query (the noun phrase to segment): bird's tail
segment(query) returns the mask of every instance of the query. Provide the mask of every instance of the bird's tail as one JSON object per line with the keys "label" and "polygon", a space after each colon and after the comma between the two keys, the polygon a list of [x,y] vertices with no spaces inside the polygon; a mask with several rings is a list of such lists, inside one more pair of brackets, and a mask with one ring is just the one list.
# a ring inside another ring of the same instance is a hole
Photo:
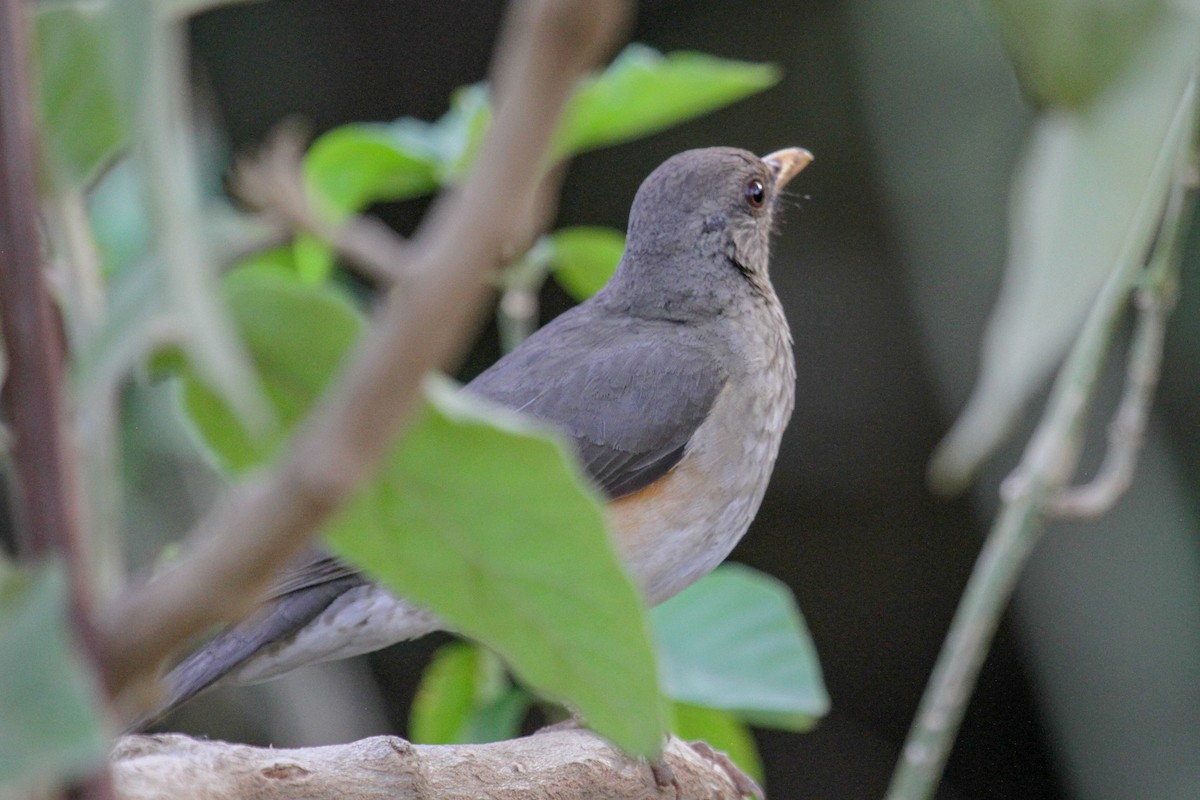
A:
{"label": "bird's tail", "polygon": [[367,583],[361,576],[354,574],[295,590],[271,600],[247,620],[224,630],[173,668],[165,677],[166,699],[160,706],[130,726],[130,731],[140,731],[156,722],[199,693],[226,681],[250,683],[265,680],[287,670],[281,669],[269,674],[262,670],[247,681],[239,679],[238,674],[254,662],[286,649],[303,629],[319,617],[348,592]]}

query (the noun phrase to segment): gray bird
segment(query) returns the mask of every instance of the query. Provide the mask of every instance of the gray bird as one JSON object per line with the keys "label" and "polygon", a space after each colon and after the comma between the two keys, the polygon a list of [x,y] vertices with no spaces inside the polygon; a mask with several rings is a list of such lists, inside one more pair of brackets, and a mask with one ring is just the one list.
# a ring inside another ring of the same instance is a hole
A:
{"label": "gray bird", "polygon": [[[609,517],[620,554],[650,605],[670,598],[717,566],[746,532],[762,500],[794,402],[795,371],[790,330],[768,274],[770,244],[783,187],[813,159],[806,150],[791,147],[761,158],[737,148],[688,150],[667,160],[641,184],[631,208],[626,249],[611,282],[590,300],[560,315],[466,386],[464,390],[559,427],[571,439],[588,474],[609,500]],[[282,577],[256,615],[223,632],[167,675],[169,699],[156,718],[201,691],[219,683],[252,683],[275,677],[298,666],[365,653],[439,629],[439,620],[331,557],[317,553]]]}

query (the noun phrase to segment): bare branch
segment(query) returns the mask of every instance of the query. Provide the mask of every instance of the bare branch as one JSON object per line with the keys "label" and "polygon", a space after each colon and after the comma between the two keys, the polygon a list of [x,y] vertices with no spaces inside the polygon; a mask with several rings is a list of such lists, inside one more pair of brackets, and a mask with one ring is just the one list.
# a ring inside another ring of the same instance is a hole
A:
{"label": "bare branch", "polygon": [[[165,797],[216,800],[251,797],[267,800],[300,796],[320,800],[341,800],[346,797],[415,800],[551,798],[569,800],[599,797],[635,800],[732,800],[743,796],[738,780],[726,770],[722,754],[671,737],[655,770],[643,760],[629,757],[598,736],[583,729],[551,729],[528,737],[486,745],[413,745],[398,737],[374,737],[350,744],[289,750],[260,748],[214,741],[203,741],[176,734],[126,737],[119,742],[111,760],[118,797],[133,800]],[[658,777],[666,773],[672,778],[664,784]]]}
{"label": "bare branch", "polygon": [[527,241],[532,208],[556,121],[576,81],[610,47],[629,12],[628,4],[619,0],[528,0],[513,4],[506,22],[494,69],[498,106],[476,168],[461,188],[438,199],[411,245],[404,291],[390,294],[369,334],[353,354],[337,385],[312,413],[275,469],[237,486],[193,531],[187,556],[160,577],[125,597],[102,620],[105,671],[112,685],[119,688],[152,669],[187,640],[212,625],[244,614],[253,606],[277,569],[309,543],[319,526],[378,461],[413,409],[422,376],[430,369],[457,359],[479,321],[489,293],[487,274],[499,266],[514,241]]}

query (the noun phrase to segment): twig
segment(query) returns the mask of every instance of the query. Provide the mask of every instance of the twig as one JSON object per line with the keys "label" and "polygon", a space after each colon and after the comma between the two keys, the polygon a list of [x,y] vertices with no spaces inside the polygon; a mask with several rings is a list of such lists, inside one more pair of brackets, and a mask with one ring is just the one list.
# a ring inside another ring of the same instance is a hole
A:
{"label": "twig", "polygon": [[1135,296],[1138,318],[1131,345],[1123,396],[1108,431],[1109,443],[1103,460],[1095,478],[1086,484],[1064,488],[1048,500],[1046,513],[1059,518],[1096,518],[1107,512],[1131,485],[1139,454],[1144,442],[1151,401],[1159,378],[1167,316],[1172,301],[1153,289],[1143,288]]}
{"label": "twig", "polygon": [[[1150,405],[1159,379],[1167,318],[1177,299],[1178,263],[1187,227],[1176,224],[1175,230],[1164,230],[1160,235],[1175,238],[1169,246],[1156,248],[1156,258],[1147,268],[1141,285],[1133,296],[1137,319],[1127,362],[1125,386],[1120,403],[1108,430],[1109,443],[1102,462],[1094,479],[1083,485],[1064,488],[1048,500],[1047,513],[1060,518],[1095,518],[1108,511],[1131,485],[1139,453],[1144,443]],[[1164,225],[1190,216],[1194,188],[1193,169],[1188,168],[1173,187],[1164,216]]]}
{"label": "twig", "polygon": [[[218,800],[251,797],[267,800],[302,796],[316,800],[340,800],[347,797],[399,800],[509,800],[552,797],[564,800],[604,797],[619,800],[735,800],[743,796],[737,778],[728,772],[723,755],[672,737],[664,747],[658,773],[644,761],[628,756],[594,733],[579,729],[549,729],[528,737],[487,744],[461,745],[414,745],[397,737],[379,736],[344,745],[295,749],[271,749],[192,739],[182,735],[132,736],[120,740],[113,754],[113,773],[119,796],[127,800],[162,798]],[[666,771],[672,779],[662,786],[657,777]]]}
{"label": "twig", "polygon": [[275,468],[236,487],[193,531],[187,556],[160,577],[128,595],[103,617],[104,666],[111,685],[120,689],[158,666],[173,650],[209,626],[233,618],[251,609],[277,569],[307,545],[320,525],[373,466],[410,416],[424,372],[457,358],[482,314],[488,294],[484,276],[498,265],[511,240],[528,236],[516,227],[527,220],[558,116],[576,81],[611,44],[628,13],[628,3],[617,0],[525,0],[510,8],[494,68],[499,103],[476,168],[461,188],[439,199],[413,242],[405,292],[392,292],[366,339],[358,346],[336,386],[310,415]]}
{"label": "twig", "polygon": [[357,216],[340,223],[327,222],[314,211],[308,201],[301,166],[303,143],[295,127],[284,125],[254,158],[240,159],[234,172],[231,187],[239,197],[279,221],[286,228],[310,233],[333,247],[368,279],[389,286],[401,279],[410,256],[407,244],[387,226],[373,217]]}
{"label": "twig", "polygon": [[[1143,265],[1141,255],[1126,248],[1099,294],[1058,376],[1042,418],[1017,467],[1001,486],[1002,505],[974,568],[921,701],[886,796],[887,800],[922,800],[933,796],[987,652],[1022,570],[1041,533],[1050,503],[1068,482],[1075,468],[1085,417],[1116,330]],[[1150,264],[1178,264],[1181,253],[1182,204],[1169,204],[1163,212],[1165,216]],[[1181,149],[1189,154],[1192,142],[1182,132],[1191,129],[1195,84],[1191,81],[1180,103],[1166,142],[1180,135]],[[1174,170],[1175,183],[1186,181],[1185,165],[1180,163],[1181,153],[1165,146],[1155,169]],[[1159,201],[1146,196],[1142,206]],[[1164,292],[1169,281],[1157,284]]]}

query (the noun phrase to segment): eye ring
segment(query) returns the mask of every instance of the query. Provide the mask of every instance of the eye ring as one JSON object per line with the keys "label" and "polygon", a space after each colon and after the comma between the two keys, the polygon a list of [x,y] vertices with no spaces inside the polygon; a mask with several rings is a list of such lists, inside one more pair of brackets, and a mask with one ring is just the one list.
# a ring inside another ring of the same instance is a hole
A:
{"label": "eye ring", "polygon": [[766,195],[765,186],[762,180],[758,178],[751,178],[745,185],[743,191],[744,196],[748,204],[755,209],[761,209],[764,203]]}

